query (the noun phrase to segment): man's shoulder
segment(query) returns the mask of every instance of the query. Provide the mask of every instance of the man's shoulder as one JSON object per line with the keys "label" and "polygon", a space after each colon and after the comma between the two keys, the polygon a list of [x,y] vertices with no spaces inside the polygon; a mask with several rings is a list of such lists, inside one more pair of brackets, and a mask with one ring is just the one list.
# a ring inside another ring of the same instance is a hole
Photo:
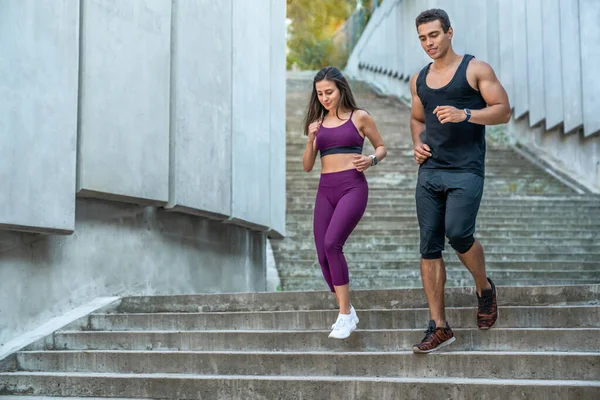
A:
{"label": "man's shoulder", "polygon": [[469,62],[468,66],[467,64],[467,69],[476,73],[484,73],[488,72],[493,71],[493,69],[490,64],[484,61],[477,59],[473,57]]}

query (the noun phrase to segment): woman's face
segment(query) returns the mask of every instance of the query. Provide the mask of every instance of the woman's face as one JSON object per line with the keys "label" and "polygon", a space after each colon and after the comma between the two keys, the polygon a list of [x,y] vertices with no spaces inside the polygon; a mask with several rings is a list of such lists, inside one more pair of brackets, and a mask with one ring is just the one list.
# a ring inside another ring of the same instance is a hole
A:
{"label": "woman's face", "polygon": [[321,80],[315,84],[316,91],[320,102],[326,110],[330,110],[336,108],[339,102],[340,96],[340,92],[335,83],[331,81],[325,80]]}

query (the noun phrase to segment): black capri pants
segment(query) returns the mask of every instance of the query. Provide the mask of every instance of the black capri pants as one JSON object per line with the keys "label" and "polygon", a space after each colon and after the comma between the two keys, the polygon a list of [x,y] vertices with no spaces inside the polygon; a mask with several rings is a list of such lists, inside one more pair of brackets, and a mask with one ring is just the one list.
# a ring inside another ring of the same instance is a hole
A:
{"label": "black capri pants", "polygon": [[420,252],[423,259],[434,259],[441,258],[445,245],[445,235],[449,240],[449,244],[460,254],[466,253],[472,246],[475,240],[473,236],[475,230],[476,220],[482,196],[484,184],[484,178],[476,173],[461,171],[433,170],[421,169],[419,173],[416,191],[416,199],[417,213],[420,230]]}

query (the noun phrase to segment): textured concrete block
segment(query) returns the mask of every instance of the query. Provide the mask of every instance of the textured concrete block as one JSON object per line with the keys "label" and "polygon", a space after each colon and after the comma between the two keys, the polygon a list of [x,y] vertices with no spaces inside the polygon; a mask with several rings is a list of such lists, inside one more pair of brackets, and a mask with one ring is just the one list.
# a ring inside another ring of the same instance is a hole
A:
{"label": "textured concrete block", "polygon": [[549,130],[563,122],[564,116],[563,108],[562,75],[562,67],[560,62],[556,62],[556,60],[561,60],[561,37],[556,28],[560,26],[560,9],[559,4],[560,0],[546,0],[541,4],[542,8],[543,32],[543,45],[542,49],[545,62],[543,64],[544,90],[546,117],[546,129]]}
{"label": "textured concrete block", "polygon": [[386,60],[386,67],[389,71],[393,71],[396,69],[395,60],[395,55],[397,46],[396,39],[396,31],[398,27],[398,24],[396,20],[396,14],[394,11],[396,5],[390,2],[390,4],[384,4],[387,8],[386,25],[386,44],[385,48]]}
{"label": "textured concrete block", "polygon": [[562,89],[564,100],[563,104],[564,108],[564,132],[567,133],[573,132],[582,126],[583,122],[581,59],[580,35],[579,14],[579,5],[578,1],[568,0],[560,0],[560,27],[561,49]]}
{"label": "textured concrete block", "polygon": [[[464,42],[465,53],[473,54],[477,59],[488,62],[488,42],[487,38],[490,33],[491,27],[487,21],[487,10],[489,6],[488,1],[484,2],[476,0],[461,1],[461,5],[455,7],[452,11],[454,18],[460,18],[461,25],[460,28],[465,33],[461,38]],[[468,14],[462,11],[466,8],[470,11]],[[470,17],[471,15],[478,16],[474,18]]]}
{"label": "textured concrete block", "polygon": [[55,236],[0,232],[0,280],[3,289],[0,293],[0,343],[24,333],[53,317],[100,296],[136,294],[173,294],[215,292],[246,292],[265,291],[265,238],[263,233],[253,232],[241,227],[149,207],[90,199],[77,199],[77,232],[69,236]]}
{"label": "textured concrete block", "polygon": [[70,233],[74,229],[75,217],[75,190],[76,168],[79,12],[79,2],[70,0],[44,1],[25,0],[3,0],[0,4],[0,137],[0,223],[0,228],[47,232]]}
{"label": "textured concrete block", "polygon": [[[500,27],[499,4],[500,0],[490,0],[486,2],[486,20],[487,18],[485,29],[487,33],[487,57],[486,61],[491,65],[497,75],[500,70],[500,64],[501,60],[500,55]],[[502,35],[506,35],[506,32],[502,32]]]}
{"label": "textured concrete block", "polygon": [[87,0],[82,2],[80,109],[80,121],[77,188],[81,195],[145,203],[163,204],[168,200],[169,156],[169,111],[171,2],[159,0],[128,2],[110,0]]}
{"label": "textured concrete block", "polygon": [[233,77],[232,88],[233,92],[232,129],[232,218],[235,223],[246,224],[258,229],[266,229],[270,224],[270,152],[269,148],[271,119],[270,118],[270,86],[271,82],[270,71],[270,1],[255,2],[250,0],[233,1]]}
{"label": "textured concrete block", "polygon": [[584,134],[588,136],[600,131],[600,114],[598,110],[600,109],[600,81],[598,78],[598,66],[600,63],[600,47],[598,43],[600,36],[600,3],[596,0],[580,0],[579,4],[580,8],[581,67],[583,86],[583,112]]}
{"label": "textured concrete block", "polygon": [[514,86],[514,113],[516,118],[519,118],[526,114],[529,110],[528,77],[528,51],[526,38],[527,34],[526,4],[521,0],[513,0],[513,5],[512,10],[513,14],[512,22],[513,42],[512,44],[514,53],[513,64]]}
{"label": "textured concrete block", "polygon": [[[224,218],[231,214],[231,105],[232,98],[231,65],[232,1],[193,0],[173,2],[172,75],[171,102],[171,140],[169,208],[179,211]],[[283,151],[284,144],[279,143],[279,151]],[[285,54],[283,49],[279,54]]]}
{"label": "textured concrete block", "polygon": [[530,126],[534,126],[543,121],[546,115],[545,105],[544,82],[544,50],[542,34],[542,11],[541,0],[529,0],[526,2],[526,22],[527,52],[529,117]]}
{"label": "textured concrete block", "polygon": [[500,59],[499,70],[496,72],[508,95],[512,107],[514,107],[515,94],[514,87],[514,60],[513,37],[512,33],[513,29],[513,21],[512,0],[499,0],[498,16],[499,20],[499,30],[503,33],[499,35],[499,55]]}
{"label": "textured concrete block", "polygon": [[403,61],[402,66],[402,72],[405,78],[410,78],[415,73],[411,67],[411,62],[414,57],[411,53],[412,43],[418,40],[414,22],[414,17],[410,14],[409,1],[402,1],[400,4],[401,11],[403,18],[403,28],[402,49],[401,47]]}
{"label": "textured concrete block", "polygon": [[286,41],[286,26],[285,22],[286,10],[286,2],[279,0],[271,0],[271,32],[270,75],[271,79],[270,94],[270,191],[270,230],[269,235],[273,237],[281,237],[285,234],[286,212],[286,61],[285,57]]}
{"label": "textured concrete block", "polygon": [[402,2],[397,5],[393,11],[396,15],[396,21],[397,25],[396,32],[396,46],[393,51],[394,51],[396,57],[394,62],[396,70],[399,74],[399,78],[403,78],[404,72],[404,51],[403,47],[405,46],[404,41],[406,34],[406,25],[405,23],[406,19],[403,14],[403,6],[404,2]]}

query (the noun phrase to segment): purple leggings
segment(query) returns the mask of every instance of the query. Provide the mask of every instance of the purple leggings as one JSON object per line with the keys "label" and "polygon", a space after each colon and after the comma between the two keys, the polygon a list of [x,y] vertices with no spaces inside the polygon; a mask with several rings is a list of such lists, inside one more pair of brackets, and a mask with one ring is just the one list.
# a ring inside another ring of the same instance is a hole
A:
{"label": "purple leggings", "polygon": [[322,174],[320,180],[314,208],[314,235],[318,258],[324,277],[332,292],[335,292],[334,287],[344,285],[349,283],[348,267],[343,252],[343,247],[346,241],[362,217],[366,208],[368,199],[368,186],[364,173],[351,169],[339,172]]}

